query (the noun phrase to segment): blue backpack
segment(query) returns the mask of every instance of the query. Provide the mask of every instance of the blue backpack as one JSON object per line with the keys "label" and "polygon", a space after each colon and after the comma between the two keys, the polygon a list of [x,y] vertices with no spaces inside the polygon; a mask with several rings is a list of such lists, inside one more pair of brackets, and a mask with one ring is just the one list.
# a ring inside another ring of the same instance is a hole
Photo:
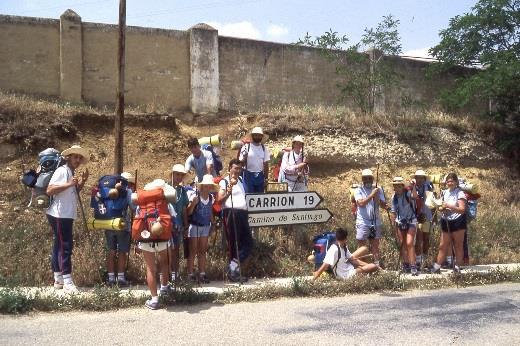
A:
{"label": "blue backpack", "polygon": [[212,145],[208,144],[205,144],[201,146],[201,149],[211,152],[213,159],[213,166],[217,174],[218,175],[219,175],[223,168],[223,163],[221,157],[217,154],[215,152]]}
{"label": "blue backpack", "polygon": [[[107,175],[99,178],[97,187],[94,187],[92,191],[90,207],[94,209],[94,217],[97,219],[110,219],[124,217],[125,214],[128,207],[128,198],[127,194],[128,182],[125,178],[119,175]],[[110,197],[110,191],[113,190],[113,195]],[[119,188],[115,188],[117,183]]]}
{"label": "blue backpack", "polygon": [[336,243],[336,237],[334,232],[326,232],[315,236],[313,240],[314,246],[315,265],[316,271],[322,265],[328,250],[332,245]]}

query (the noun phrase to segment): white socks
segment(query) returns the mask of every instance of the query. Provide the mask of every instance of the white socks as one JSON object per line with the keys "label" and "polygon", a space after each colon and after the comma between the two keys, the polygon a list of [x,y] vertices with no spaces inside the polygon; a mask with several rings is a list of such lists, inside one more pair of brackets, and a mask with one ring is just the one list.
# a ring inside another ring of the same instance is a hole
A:
{"label": "white socks", "polygon": [[154,303],[158,303],[159,301],[159,297],[157,296],[152,296],[151,298],[151,302]]}
{"label": "white socks", "polygon": [[[123,273],[118,273],[118,280],[121,281],[125,281],[125,274]],[[110,278],[110,272],[109,274],[109,280]]]}
{"label": "white socks", "polygon": [[66,274],[64,275],[63,276],[63,281],[65,285],[73,285],[73,282],[71,274]]}
{"label": "white socks", "polygon": [[421,264],[423,259],[423,256],[421,255],[417,255],[416,258],[416,262],[417,264]]}
{"label": "white socks", "polygon": [[238,263],[237,259],[234,259],[230,262],[229,267],[231,271],[236,271],[238,268]]}
{"label": "white socks", "polygon": [[113,272],[109,273],[111,272],[108,273],[108,278],[109,282],[115,282],[115,273]]}
{"label": "white socks", "polygon": [[61,272],[54,272],[54,281],[57,283],[63,284],[64,282],[63,276]]}
{"label": "white socks", "polygon": [[434,271],[436,271],[440,269],[441,267],[442,266],[436,263],[434,263],[433,266]]}

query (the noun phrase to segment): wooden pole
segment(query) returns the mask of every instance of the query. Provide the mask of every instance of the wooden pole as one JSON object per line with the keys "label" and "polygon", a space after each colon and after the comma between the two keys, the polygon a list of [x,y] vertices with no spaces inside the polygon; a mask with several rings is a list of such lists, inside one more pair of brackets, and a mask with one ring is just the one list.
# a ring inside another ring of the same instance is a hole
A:
{"label": "wooden pole", "polygon": [[117,65],[118,63],[118,80],[116,102],[116,111],[114,133],[115,137],[114,166],[115,174],[120,174],[123,170],[124,155],[123,151],[124,145],[124,83],[125,61],[125,42],[126,20],[126,0],[120,0],[119,7],[119,27]]}

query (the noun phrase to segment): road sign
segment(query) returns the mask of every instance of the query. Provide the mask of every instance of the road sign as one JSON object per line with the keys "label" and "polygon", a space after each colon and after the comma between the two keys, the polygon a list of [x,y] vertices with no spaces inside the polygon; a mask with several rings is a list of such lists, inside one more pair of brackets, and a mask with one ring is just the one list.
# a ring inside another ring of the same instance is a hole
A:
{"label": "road sign", "polygon": [[282,225],[325,223],[330,220],[333,214],[327,209],[313,209],[311,210],[290,210],[274,212],[256,213],[250,213],[248,217],[249,227],[257,227]]}
{"label": "road sign", "polygon": [[248,194],[246,196],[246,204],[249,212],[271,211],[284,210],[309,209],[313,209],[319,205],[323,198],[317,193],[312,191],[310,192],[296,192],[286,193],[288,192],[276,193]]}

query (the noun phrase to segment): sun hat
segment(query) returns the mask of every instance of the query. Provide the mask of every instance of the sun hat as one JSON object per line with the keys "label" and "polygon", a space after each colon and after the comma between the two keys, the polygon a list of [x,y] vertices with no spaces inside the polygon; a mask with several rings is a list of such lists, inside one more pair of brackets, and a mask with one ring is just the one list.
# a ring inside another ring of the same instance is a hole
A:
{"label": "sun hat", "polygon": [[209,174],[205,174],[207,175],[204,175],[202,181],[197,183],[197,187],[199,190],[202,185],[206,185],[211,186],[213,191],[219,191],[219,185],[215,184],[213,178],[213,176]]}
{"label": "sun hat", "polygon": [[299,135],[297,135],[293,138],[292,143],[296,142],[300,142],[300,143],[304,144],[304,140],[303,136]]}
{"label": "sun hat", "polygon": [[363,169],[362,172],[362,177],[373,177],[373,172],[369,169]]}
{"label": "sun hat", "polygon": [[251,133],[247,134],[244,139],[245,139],[246,142],[251,142],[252,140],[252,135],[257,134],[257,135],[261,135],[263,136],[261,142],[261,143],[265,143],[268,140],[269,136],[263,132],[262,128],[260,127],[254,127],[251,131]]}
{"label": "sun hat", "polygon": [[392,185],[403,185],[404,187],[405,183],[405,182],[403,178],[401,177],[394,177],[392,183]]}
{"label": "sun hat", "polygon": [[184,165],[180,164],[174,164],[172,168],[172,172],[183,173],[181,174],[186,174],[186,173]]}
{"label": "sun hat", "polygon": [[135,178],[132,173],[126,172],[124,172],[120,175],[124,178],[130,183],[135,184]]}
{"label": "sun hat", "polygon": [[425,171],[423,170],[417,170],[414,175],[415,176],[422,176],[426,177],[427,175]]}
{"label": "sun hat", "polygon": [[87,150],[78,145],[74,145],[69,148],[65,150],[61,153],[61,156],[66,157],[75,154],[82,156],[82,163],[87,163],[89,160],[89,154]]}

